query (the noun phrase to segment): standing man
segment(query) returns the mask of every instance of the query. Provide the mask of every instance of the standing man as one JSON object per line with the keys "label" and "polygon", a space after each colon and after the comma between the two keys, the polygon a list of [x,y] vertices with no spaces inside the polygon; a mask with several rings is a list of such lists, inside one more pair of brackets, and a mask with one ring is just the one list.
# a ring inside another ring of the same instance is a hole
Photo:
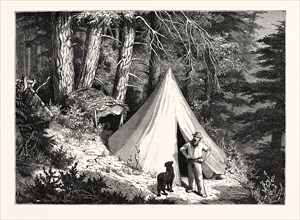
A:
{"label": "standing man", "polygon": [[[211,149],[202,142],[203,137],[201,132],[195,132],[197,133],[193,134],[193,139],[185,144],[180,148],[180,150],[184,156],[185,156],[188,161],[188,177],[189,187],[186,192],[192,192],[194,180],[196,181],[196,183],[198,190],[198,194],[203,197],[207,197],[205,189],[203,180],[202,167],[202,163],[209,157],[211,153]],[[207,155],[203,156],[203,155],[203,151],[205,151]]]}

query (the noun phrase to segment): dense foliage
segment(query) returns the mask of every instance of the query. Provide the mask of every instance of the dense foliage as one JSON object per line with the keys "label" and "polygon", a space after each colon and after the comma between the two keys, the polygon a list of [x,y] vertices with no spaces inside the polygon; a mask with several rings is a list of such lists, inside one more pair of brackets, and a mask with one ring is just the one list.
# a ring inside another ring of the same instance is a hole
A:
{"label": "dense foliage", "polygon": [[77,162],[66,172],[59,172],[59,174],[51,169],[51,168],[47,169],[43,166],[43,173],[35,177],[33,185],[27,185],[23,192],[17,192],[17,202],[20,203],[49,204],[173,204],[175,203],[167,199],[157,200],[154,196],[146,200],[141,194],[136,194],[132,200],[128,200],[127,196],[117,192],[113,192],[113,193],[105,191],[108,187],[105,181],[101,176],[90,178],[85,175],[87,174],[79,174],[77,167]]}
{"label": "dense foliage", "polygon": [[[247,112],[234,118],[234,120],[241,122],[246,125],[242,127],[236,136],[243,141],[248,141],[250,140],[255,141],[267,135],[272,135],[272,146],[277,148],[281,146],[281,139],[285,129],[285,25],[283,23],[277,26],[277,33],[269,35],[257,42],[262,43],[262,47],[256,50],[257,58],[262,69],[254,74],[259,80],[254,83],[248,84],[241,89],[244,95],[248,95],[250,100],[249,105],[255,105],[260,104],[260,108],[253,112]],[[275,142],[276,137],[279,141]]]}
{"label": "dense foliage", "polygon": [[55,150],[53,147],[55,143],[52,137],[47,136],[45,129],[49,127],[49,120],[46,120],[38,115],[37,115],[33,105],[29,103],[31,98],[27,92],[29,88],[24,91],[23,84],[18,82],[16,89],[16,165],[17,173],[19,173],[23,176],[30,176],[34,170],[38,169],[42,165],[51,165],[57,168],[65,168],[72,163],[74,158],[68,157],[66,152],[63,150]]}

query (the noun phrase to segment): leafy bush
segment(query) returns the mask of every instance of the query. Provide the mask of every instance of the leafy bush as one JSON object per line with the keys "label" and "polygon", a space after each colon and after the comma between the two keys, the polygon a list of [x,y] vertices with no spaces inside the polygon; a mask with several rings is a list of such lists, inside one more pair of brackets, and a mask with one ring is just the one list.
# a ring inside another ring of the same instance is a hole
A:
{"label": "leafy bush", "polygon": [[284,189],[280,183],[280,187],[275,186],[275,180],[274,182],[275,176],[273,175],[272,177],[268,176],[267,172],[264,171],[264,175],[266,178],[265,182],[262,180],[258,186],[252,188],[252,197],[260,204],[284,204],[285,202],[285,196]]}
{"label": "leafy bush", "polygon": [[67,155],[67,151],[63,149],[62,145],[58,150],[52,150],[49,156],[51,159],[51,165],[55,167],[56,168],[66,168],[66,167],[71,165],[75,159],[75,157],[69,156]]}
{"label": "leafy bush", "polygon": [[220,141],[219,146],[222,148],[226,155],[226,171],[239,177],[241,181],[245,181],[247,178],[246,176],[249,168],[244,158],[239,151],[238,152],[237,146],[234,141],[225,142],[224,138]]}
{"label": "leafy bush", "polygon": [[[133,158],[131,155],[130,158],[126,161],[126,165],[134,170],[141,172],[142,172],[142,167],[139,160],[140,149],[136,146],[135,147],[136,153]],[[121,160],[120,157],[119,160]]]}
{"label": "leafy bush", "polygon": [[84,111],[82,111],[80,107],[76,104],[74,104],[67,110],[66,114],[61,114],[59,119],[60,124],[75,131],[81,131],[86,132],[90,131],[93,132],[94,130],[94,125],[88,114]]}
{"label": "leafy bush", "polygon": [[50,128],[54,129],[55,130],[61,130],[65,131],[64,134],[67,140],[73,138],[78,140],[82,140],[86,134],[88,135],[95,134],[99,135],[100,131],[102,131],[102,127],[100,126],[99,125],[96,129],[94,126],[93,120],[89,114],[88,114],[80,108],[77,104],[74,104],[67,109],[62,109],[61,110],[59,106],[50,106],[50,109],[53,109],[55,113],[52,122],[51,120]]}
{"label": "leafy bush", "polygon": [[[285,154],[284,150],[280,149],[278,149],[270,148],[269,145],[261,145],[259,146],[258,146],[260,150],[259,154],[255,155],[247,155],[247,159],[251,161],[255,162],[255,169],[259,170],[258,173],[259,176],[264,177],[264,171],[265,171],[270,175],[275,175],[275,177],[274,181],[277,183],[282,183],[284,187],[285,177]],[[256,181],[256,184],[259,184],[259,181]],[[279,187],[279,184],[276,185]]]}
{"label": "leafy bush", "polygon": [[23,88],[19,83],[16,88],[16,146],[16,171],[23,176],[30,176],[33,171],[41,167],[40,164],[47,165],[52,165],[59,168],[65,168],[69,165],[73,158],[68,158],[65,151],[53,151],[53,147],[55,143],[53,137],[49,137],[45,130],[45,129],[49,127],[49,121],[42,117],[36,114],[36,110],[29,104],[28,99],[31,99]]}
{"label": "leafy bush", "polygon": [[[225,143],[224,139],[218,144],[224,151],[227,157],[226,160],[226,168],[227,172],[231,173],[236,175],[241,183],[251,191],[251,198],[255,203],[266,204],[284,204],[285,194],[284,190],[284,186],[281,184],[282,178],[278,178],[276,179],[274,174],[271,176],[268,175],[265,169],[269,170],[273,170],[273,167],[277,165],[276,170],[278,170],[278,167],[282,167],[282,154],[278,154],[278,152],[268,148],[264,148],[259,155],[259,159],[256,155],[250,157],[253,163],[247,163],[243,156],[238,152],[237,145],[232,141]],[[271,161],[275,159],[277,157],[276,161]]]}
{"label": "leafy bush", "polygon": [[84,174],[79,174],[77,167],[77,162],[66,172],[60,171],[58,174],[50,168],[48,170],[43,167],[43,173],[35,177],[33,185],[27,185],[25,189],[22,191],[17,192],[17,203],[28,203],[51,204],[173,204],[173,201],[163,200],[156,200],[155,197],[151,197],[147,201],[142,194],[136,194],[132,200],[128,200],[126,196],[122,195],[121,192],[111,192],[105,191],[108,187],[104,179],[100,176],[97,178],[89,178]]}
{"label": "leafy bush", "polygon": [[253,169],[256,170],[256,175],[249,175],[248,173],[248,178],[251,183],[251,189],[253,198],[259,203],[270,204],[284,204],[285,194],[285,153],[283,149],[272,148],[267,144],[263,145],[260,145],[260,152],[256,155],[248,155],[247,158],[248,160],[253,161]]}

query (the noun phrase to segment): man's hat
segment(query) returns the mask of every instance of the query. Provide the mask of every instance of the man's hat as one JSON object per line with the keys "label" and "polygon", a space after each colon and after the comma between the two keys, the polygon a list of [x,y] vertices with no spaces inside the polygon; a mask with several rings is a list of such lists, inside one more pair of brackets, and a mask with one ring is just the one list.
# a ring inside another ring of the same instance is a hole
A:
{"label": "man's hat", "polygon": [[203,138],[203,136],[201,132],[195,132],[193,135],[194,137]]}

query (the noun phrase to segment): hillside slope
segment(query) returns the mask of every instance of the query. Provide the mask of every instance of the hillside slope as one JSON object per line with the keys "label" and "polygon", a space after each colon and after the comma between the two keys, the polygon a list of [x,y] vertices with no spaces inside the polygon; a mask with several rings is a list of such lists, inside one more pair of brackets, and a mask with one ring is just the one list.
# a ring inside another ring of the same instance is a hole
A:
{"label": "hillside slope", "polygon": [[[155,196],[156,197],[156,177],[147,173],[138,171],[132,167],[130,163],[125,163],[110,153],[103,143],[99,136],[85,134],[81,141],[71,137],[66,139],[66,134],[73,131],[64,128],[56,130],[52,128],[46,130],[49,136],[53,136],[56,142],[56,146],[58,149],[61,145],[70,155],[77,158],[74,160],[78,162],[78,170],[87,174],[88,177],[93,177],[99,175],[103,177],[109,187],[107,190],[120,192],[130,200],[136,195],[141,194],[147,198]],[[227,178],[220,180],[205,180],[205,186],[209,197],[205,198],[199,196],[194,193],[186,193],[184,186],[187,182],[187,178],[183,178],[183,182],[182,186],[174,185],[173,190],[175,191],[166,196],[157,197],[159,199],[166,199],[173,200],[177,204],[235,204],[248,203],[250,192],[240,184],[233,174],[227,174]],[[39,170],[36,174],[41,172]]]}

